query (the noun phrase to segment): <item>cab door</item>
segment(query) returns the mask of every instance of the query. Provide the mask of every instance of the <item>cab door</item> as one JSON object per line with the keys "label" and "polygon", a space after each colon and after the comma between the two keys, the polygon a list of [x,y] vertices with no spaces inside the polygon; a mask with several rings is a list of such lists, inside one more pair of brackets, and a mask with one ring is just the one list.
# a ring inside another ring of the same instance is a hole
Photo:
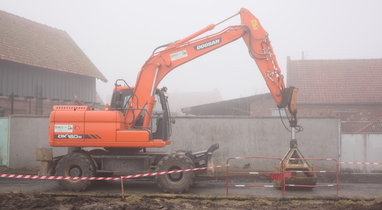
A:
{"label": "cab door", "polygon": [[170,113],[168,103],[166,92],[164,88],[161,88],[163,89],[157,91],[155,95],[156,103],[153,109],[151,121],[151,124],[152,138],[155,139],[169,140],[169,138],[171,134]]}

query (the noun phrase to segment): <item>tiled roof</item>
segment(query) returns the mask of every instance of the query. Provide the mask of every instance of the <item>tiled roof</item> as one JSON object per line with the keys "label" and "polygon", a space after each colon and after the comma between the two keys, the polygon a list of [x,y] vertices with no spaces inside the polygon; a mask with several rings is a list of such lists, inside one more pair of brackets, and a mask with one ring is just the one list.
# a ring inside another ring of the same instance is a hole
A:
{"label": "tiled roof", "polygon": [[299,88],[298,102],[304,104],[371,104],[382,103],[382,59],[336,60],[288,60],[287,85]]}
{"label": "tiled roof", "polygon": [[65,31],[53,28],[46,25],[40,24],[18,16],[2,11],[0,11],[0,59],[48,69],[94,77],[106,81],[108,81],[104,76],[81,50]]}

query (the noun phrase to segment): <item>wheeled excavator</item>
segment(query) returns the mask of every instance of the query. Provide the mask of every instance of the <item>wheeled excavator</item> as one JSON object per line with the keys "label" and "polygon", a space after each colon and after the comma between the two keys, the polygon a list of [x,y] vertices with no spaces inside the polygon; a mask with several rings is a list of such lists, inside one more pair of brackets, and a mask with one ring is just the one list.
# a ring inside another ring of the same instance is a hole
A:
{"label": "wheeled excavator", "polygon": [[[267,33],[262,26],[257,18],[246,9],[242,8],[238,13],[217,24],[212,24],[180,40],[157,47],[142,67],[138,75],[135,86],[130,86],[122,79],[116,80],[110,106],[104,110],[94,110],[91,106],[75,105],[62,105],[54,106],[50,115],[49,134],[49,142],[52,147],[69,147],[68,154],[54,158],[51,173],[62,176],[86,177],[101,176],[108,176],[167,171],[210,166],[212,153],[220,146],[216,143],[204,151],[194,152],[186,151],[170,152],[151,152],[146,150],[150,148],[161,148],[170,144],[171,127],[172,123],[167,101],[166,88],[157,88],[164,77],[175,68],[185,63],[226,45],[242,37],[248,49],[249,54],[255,61],[279,109],[287,107],[291,116],[290,124],[293,134],[297,125],[296,114],[296,99],[297,89],[293,87],[285,87],[284,80]],[[197,172],[183,172],[156,176],[155,181],[164,192],[179,193],[187,191],[193,183]],[[63,188],[75,191],[85,190],[92,182],[87,180],[60,180],[60,184]],[[201,37],[201,35],[212,30],[218,25],[239,14],[241,18],[241,24],[227,27],[219,32]],[[295,143],[292,147],[298,149]],[[309,168],[305,166],[305,170],[309,170]]]}

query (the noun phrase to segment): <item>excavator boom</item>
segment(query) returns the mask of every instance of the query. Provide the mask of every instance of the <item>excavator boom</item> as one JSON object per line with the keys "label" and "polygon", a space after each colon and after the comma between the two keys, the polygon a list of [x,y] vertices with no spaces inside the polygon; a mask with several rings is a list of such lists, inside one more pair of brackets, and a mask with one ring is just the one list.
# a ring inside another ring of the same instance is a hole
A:
{"label": "excavator boom", "polygon": [[163,50],[155,52],[144,64],[139,74],[136,82],[134,95],[129,108],[125,114],[128,127],[132,127],[136,126],[136,116],[142,115],[142,110],[146,111],[142,127],[148,127],[150,122],[152,109],[155,103],[154,98],[154,91],[163,78],[171,71],[175,68],[185,63],[241,38],[245,41],[250,55],[255,61],[272,95],[278,106],[284,107],[290,102],[285,102],[286,97],[282,94],[285,88],[284,79],[277,62],[268,34],[261,25],[258,19],[247,10],[243,8],[236,15],[240,14],[241,20],[241,25],[230,26],[217,33],[199,38],[198,37],[203,34],[214,29],[217,24],[211,24],[199,31],[185,38],[165,46]]}

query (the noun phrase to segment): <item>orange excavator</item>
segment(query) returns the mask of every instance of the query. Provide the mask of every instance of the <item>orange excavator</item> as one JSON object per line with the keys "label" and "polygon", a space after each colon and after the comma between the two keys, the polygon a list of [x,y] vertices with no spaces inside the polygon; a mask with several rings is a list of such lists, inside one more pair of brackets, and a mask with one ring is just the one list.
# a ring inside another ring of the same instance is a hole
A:
{"label": "orange excavator", "polygon": [[[290,125],[293,131],[297,125],[296,114],[296,97],[297,89],[293,87],[285,88],[284,78],[280,70],[267,33],[263,28],[257,18],[244,8],[236,14],[217,24],[211,24],[201,30],[182,39],[156,48],[151,56],[144,64],[137,78],[135,86],[130,86],[122,79],[116,80],[110,107],[104,110],[93,110],[91,106],[71,105],[54,106],[50,115],[49,136],[49,144],[54,147],[70,147],[67,155],[54,158],[53,167],[56,175],[73,176],[91,176],[144,173],[159,171],[167,171],[209,166],[212,154],[220,146],[215,144],[206,150],[198,152],[180,151],[174,153],[146,151],[146,148],[159,148],[170,144],[171,126],[171,119],[167,101],[166,88],[158,88],[159,84],[166,75],[175,68],[187,62],[221,47],[242,37],[249,50],[250,56],[255,60],[270,91],[279,108],[288,108],[291,115]],[[156,183],[164,192],[179,193],[187,191],[193,182],[196,171],[155,176]],[[219,32],[202,37],[198,36],[214,29],[218,25],[239,14],[241,18],[241,25],[230,26]],[[60,185],[68,190],[80,191],[89,187],[90,181],[61,180]],[[98,148],[89,151],[84,148]]]}

